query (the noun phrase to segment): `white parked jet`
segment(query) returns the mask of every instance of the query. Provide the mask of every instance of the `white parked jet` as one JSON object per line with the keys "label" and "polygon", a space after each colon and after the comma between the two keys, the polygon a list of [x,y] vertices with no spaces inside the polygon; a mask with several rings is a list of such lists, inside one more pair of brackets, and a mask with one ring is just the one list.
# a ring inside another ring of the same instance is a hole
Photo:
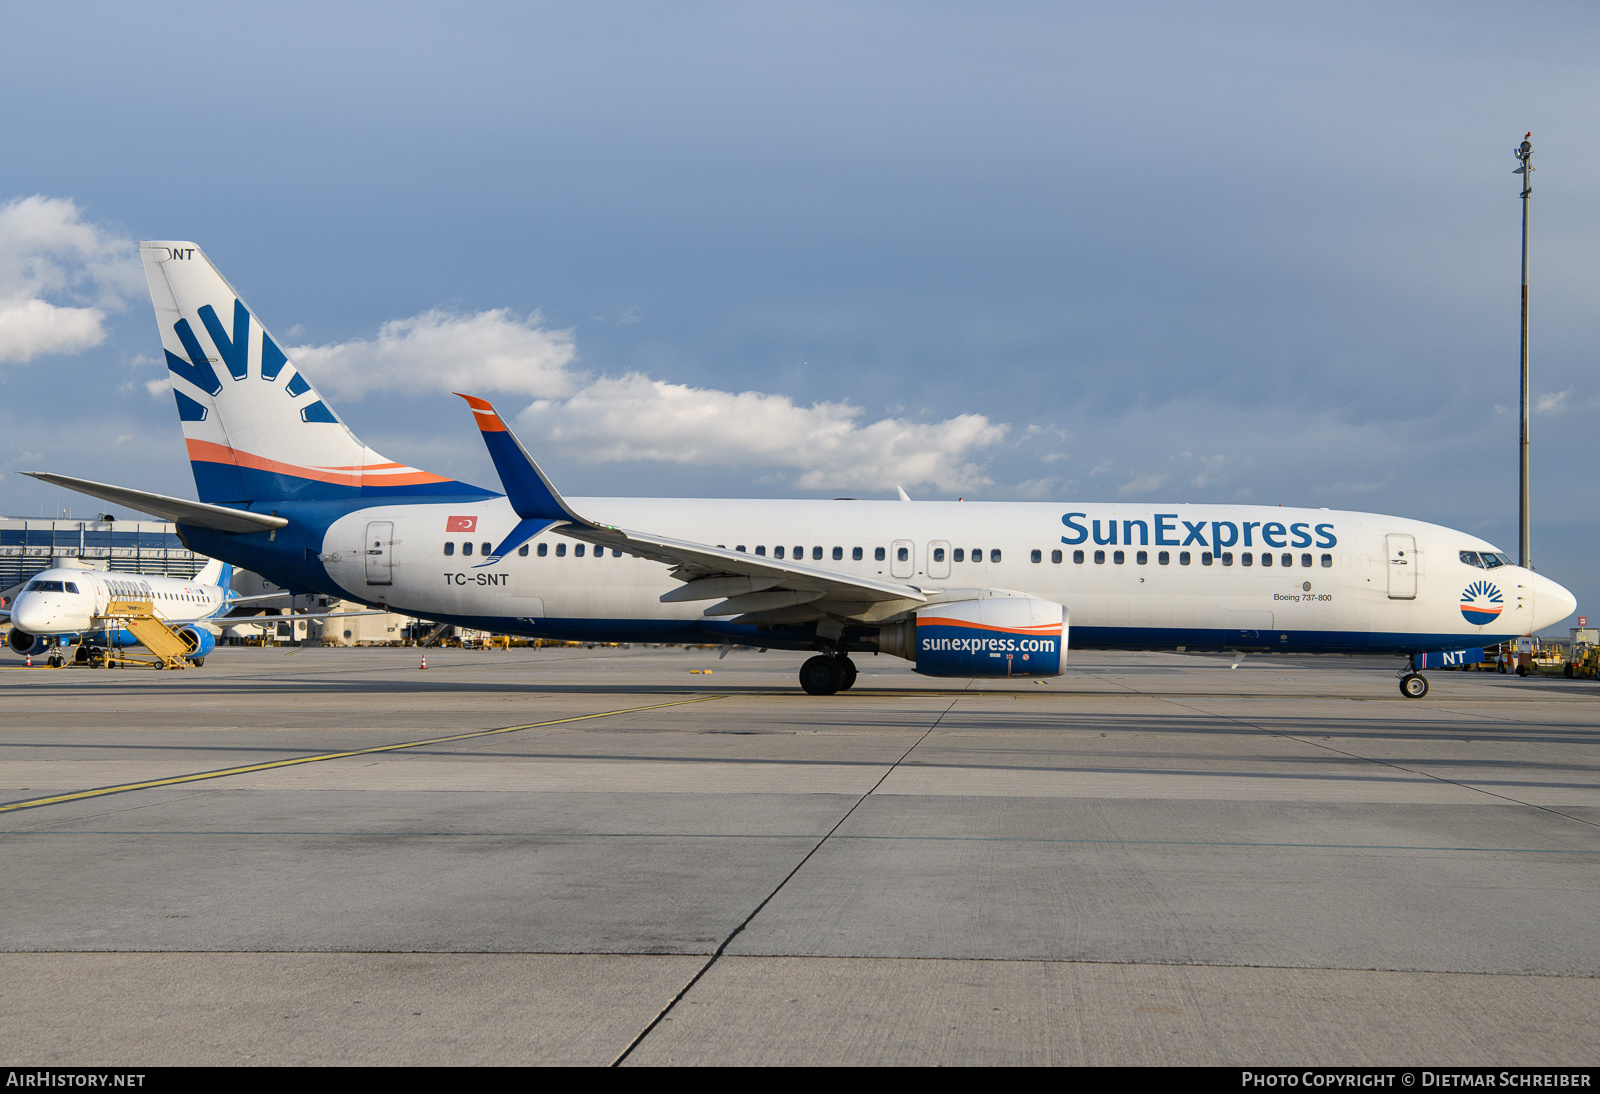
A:
{"label": "white parked jet", "polygon": [[192,579],[72,568],[52,568],[35,575],[22,587],[8,613],[13,626],[7,637],[8,648],[21,655],[45,657],[51,665],[61,664],[64,650],[81,643],[84,661],[97,661],[108,647],[131,647],[140,644],[126,629],[106,629],[103,619],[112,599],[150,601],[152,613],[180,635],[190,648],[186,656],[192,665],[202,665],[221,629],[213,622],[242,600],[228,587],[234,567],[214,558]]}
{"label": "white parked jet", "polygon": [[291,590],[323,593],[462,626],[541,637],[602,641],[735,643],[815,653],[799,670],[804,689],[822,695],[852,686],[852,653],[882,652],[913,660],[918,672],[938,676],[1049,676],[1061,673],[1069,635],[1077,646],[1097,648],[1389,653],[1406,658],[1401,693],[1420,698],[1428,689],[1419,669],[1471,659],[1472,650],[1552,625],[1575,610],[1572,594],[1470,534],[1405,518],[1321,509],[1172,504],[563,499],[487,401],[467,397],[501,479],[501,494],[389,461],[354,437],[194,243],[149,241],[140,247],[200,502],[52,475],[36,477],[175,521],[188,547],[248,568]]}

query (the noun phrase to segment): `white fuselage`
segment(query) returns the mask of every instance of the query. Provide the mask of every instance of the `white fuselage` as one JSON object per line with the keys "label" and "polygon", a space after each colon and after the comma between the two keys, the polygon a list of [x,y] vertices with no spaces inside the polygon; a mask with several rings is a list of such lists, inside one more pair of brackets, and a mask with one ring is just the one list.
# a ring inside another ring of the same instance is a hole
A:
{"label": "white fuselage", "polygon": [[[598,523],[790,559],[847,574],[902,580],[923,590],[1008,589],[1060,603],[1070,612],[1074,645],[1160,646],[1193,643],[1300,649],[1351,649],[1484,644],[1552,625],[1575,609],[1574,597],[1557,583],[1519,567],[1501,564],[1494,547],[1476,536],[1420,521],[1365,513],[1257,506],[651,499],[572,499],[573,506]],[[505,497],[475,501],[371,506],[340,517],[324,535],[322,561],[332,579],[354,599],[426,617],[470,620],[521,633],[642,640],[666,633],[662,624],[706,625],[703,603],[661,603],[660,596],[681,585],[663,564],[585,545],[549,530],[501,560],[483,558],[519,521]],[[1470,623],[1462,608],[1466,590],[1487,584],[1501,597],[1492,623]],[[1482,560],[1487,551],[1490,567],[1463,562],[1463,552]]]}

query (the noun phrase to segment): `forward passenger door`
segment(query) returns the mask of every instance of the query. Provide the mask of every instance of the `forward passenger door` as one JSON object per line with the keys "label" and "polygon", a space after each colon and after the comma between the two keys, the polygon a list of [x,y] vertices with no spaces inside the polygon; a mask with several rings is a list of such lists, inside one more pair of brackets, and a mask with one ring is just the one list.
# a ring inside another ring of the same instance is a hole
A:
{"label": "forward passenger door", "polygon": [[1414,536],[1405,534],[1390,534],[1386,537],[1388,557],[1388,596],[1392,599],[1415,599],[1417,592],[1417,560]]}

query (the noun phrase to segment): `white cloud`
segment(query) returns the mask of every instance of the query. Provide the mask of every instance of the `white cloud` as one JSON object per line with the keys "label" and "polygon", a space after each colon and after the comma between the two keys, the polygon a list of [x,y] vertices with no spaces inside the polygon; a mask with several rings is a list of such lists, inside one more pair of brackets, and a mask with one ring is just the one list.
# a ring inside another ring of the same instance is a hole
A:
{"label": "white cloud", "polygon": [[1165,474],[1154,473],[1136,477],[1130,480],[1118,489],[1118,493],[1125,497],[1142,494],[1147,494],[1163,486],[1168,481],[1169,476]]}
{"label": "white cloud", "polygon": [[1575,389],[1569,388],[1559,392],[1549,393],[1538,396],[1534,405],[1534,413],[1541,414],[1554,414],[1563,412],[1567,409],[1566,400],[1573,394]]}
{"label": "white cloud", "polygon": [[139,289],[141,278],[132,243],[84,221],[74,201],[34,196],[0,204],[0,362],[24,363],[43,355],[80,352],[102,343],[107,336],[104,321],[108,310],[120,310]]}
{"label": "white cloud", "polygon": [[645,460],[697,465],[784,467],[800,472],[795,484],[804,489],[888,488],[898,484],[931,484],[943,490],[966,490],[991,482],[968,454],[999,443],[1007,429],[978,414],[964,414],[933,424],[894,418],[862,423],[863,410],[847,403],[798,404],[786,396],[749,391],[738,393],[667,383],[636,374],[594,381],[563,400],[540,400],[523,411],[519,420],[568,450],[594,463]]}
{"label": "white cloud", "polygon": [[330,345],[293,347],[287,351],[292,360],[309,375],[324,394],[356,400],[373,391],[401,391],[411,393],[461,391],[467,393],[504,392],[539,398],[561,397],[571,392],[578,382],[568,368],[577,355],[571,331],[544,329],[537,312],[522,317],[509,309],[494,309],[466,316],[436,309],[383,324],[373,341],[358,339]]}
{"label": "white cloud", "polygon": [[894,416],[864,423],[862,409],[846,403],[798,404],[786,396],[750,391],[739,393],[667,383],[637,373],[594,379],[570,368],[577,356],[572,331],[544,329],[537,312],[523,317],[507,308],[462,315],[437,310],[383,324],[375,339],[290,349],[289,354],[325,394],[354,400],[374,391],[508,393],[535,398],[518,417],[540,444],[552,443],[583,461],[597,463],[644,460],[693,465],[784,469],[801,489],[887,489],[895,485],[930,484],[943,490],[968,490],[991,483],[970,454],[1001,442],[1008,427],[969,413],[931,424]]}

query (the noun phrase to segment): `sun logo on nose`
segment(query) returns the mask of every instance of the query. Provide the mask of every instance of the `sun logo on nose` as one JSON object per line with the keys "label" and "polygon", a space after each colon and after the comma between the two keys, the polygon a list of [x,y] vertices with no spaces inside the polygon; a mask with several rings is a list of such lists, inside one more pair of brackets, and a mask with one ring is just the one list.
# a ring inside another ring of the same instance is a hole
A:
{"label": "sun logo on nose", "polygon": [[1460,610],[1467,622],[1481,626],[1494,622],[1499,616],[1502,610],[1502,594],[1491,582],[1480,580],[1474,582],[1465,589],[1461,597]]}

